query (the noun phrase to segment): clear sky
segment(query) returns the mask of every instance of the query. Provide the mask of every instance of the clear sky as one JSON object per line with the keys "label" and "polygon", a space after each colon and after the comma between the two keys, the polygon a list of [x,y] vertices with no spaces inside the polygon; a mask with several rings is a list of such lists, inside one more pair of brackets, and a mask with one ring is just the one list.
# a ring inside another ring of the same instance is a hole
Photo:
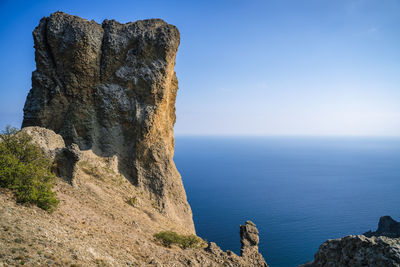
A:
{"label": "clear sky", "polygon": [[107,18],[125,22],[149,18],[161,18],[178,27],[181,33],[181,45],[178,53],[176,69],[180,88],[177,101],[177,121],[175,132],[179,135],[387,135],[400,137],[400,0],[336,0],[332,1],[314,0],[258,0],[140,1],[96,0],[40,1],[0,0],[0,103],[0,128],[8,124],[20,126],[24,101],[31,85],[31,72],[35,69],[32,31],[42,17],[58,10],[99,22]]}

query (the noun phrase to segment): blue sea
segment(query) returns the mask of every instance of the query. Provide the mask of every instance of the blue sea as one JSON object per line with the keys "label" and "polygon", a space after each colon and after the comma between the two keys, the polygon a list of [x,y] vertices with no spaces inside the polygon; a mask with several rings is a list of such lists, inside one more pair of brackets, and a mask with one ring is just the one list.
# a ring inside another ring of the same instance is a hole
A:
{"label": "blue sea", "polygon": [[261,241],[259,247],[267,262],[272,267],[286,267],[295,266],[312,260],[320,244],[326,240],[376,229],[380,216],[390,215],[395,219],[400,220],[400,139],[393,138],[319,137],[252,137],[176,137],[175,163],[182,176],[189,202],[192,207],[197,234],[207,240],[216,242],[221,248],[239,253],[240,248],[239,225],[250,219],[258,226]]}

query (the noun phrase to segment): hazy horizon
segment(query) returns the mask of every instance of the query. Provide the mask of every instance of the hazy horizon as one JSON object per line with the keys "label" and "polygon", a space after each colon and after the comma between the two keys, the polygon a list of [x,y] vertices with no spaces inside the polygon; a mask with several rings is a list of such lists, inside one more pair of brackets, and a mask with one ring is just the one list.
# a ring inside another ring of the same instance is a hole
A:
{"label": "hazy horizon", "polygon": [[400,137],[400,15],[400,0],[341,0],[330,2],[313,0],[253,1],[114,1],[111,6],[108,1],[18,1],[2,0],[0,4],[0,14],[4,20],[0,27],[0,96],[0,129],[9,124],[19,127],[22,121],[24,103],[31,84],[31,72],[35,69],[32,31],[42,17],[58,10],[101,23],[106,18],[124,22],[157,17],[177,26],[181,34],[181,42],[176,61],[176,70],[179,82],[179,88],[176,106],[177,118],[174,133],[178,136],[366,136]]}

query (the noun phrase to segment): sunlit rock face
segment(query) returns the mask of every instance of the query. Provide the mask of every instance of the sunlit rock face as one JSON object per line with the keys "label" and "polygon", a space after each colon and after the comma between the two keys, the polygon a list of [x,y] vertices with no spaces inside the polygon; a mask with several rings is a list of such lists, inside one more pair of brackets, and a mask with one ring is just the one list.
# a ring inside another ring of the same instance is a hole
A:
{"label": "sunlit rock face", "polygon": [[180,39],[177,28],[159,19],[146,20],[122,24],[112,20],[106,20],[101,24],[60,12],[56,12],[42,19],[33,32],[35,47],[36,70],[32,73],[32,87],[25,103],[23,126],[41,126],[52,130],[61,135],[67,146],[75,142],[81,150],[92,149],[97,155],[107,157],[118,156],[118,170],[136,186],[149,195],[164,214],[194,233],[191,209],[187,201],[181,178],[173,161],[174,145],[173,126],[175,122],[175,102],[178,84],[174,68],[176,55]]}

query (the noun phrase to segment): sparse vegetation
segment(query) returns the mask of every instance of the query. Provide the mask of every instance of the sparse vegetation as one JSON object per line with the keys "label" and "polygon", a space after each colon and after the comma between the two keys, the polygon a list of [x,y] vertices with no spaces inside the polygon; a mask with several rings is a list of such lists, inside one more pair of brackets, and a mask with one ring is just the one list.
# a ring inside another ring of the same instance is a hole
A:
{"label": "sparse vegetation", "polygon": [[95,264],[99,267],[105,267],[110,266],[105,260],[98,258],[96,259],[95,260]]}
{"label": "sparse vegetation", "polygon": [[21,244],[23,241],[21,238],[17,238],[13,240],[15,241],[13,242]]}
{"label": "sparse vegetation", "polygon": [[159,208],[159,206],[157,202],[153,201],[152,202],[151,204],[153,208],[158,210]]}
{"label": "sparse vegetation", "polygon": [[136,196],[134,196],[132,197],[127,200],[126,201],[127,204],[133,207],[136,207],[138,203],[138,200]]}
{"label": "sparse vegetation", "polygon": [[100,171],[98,167],[93,165],[86,161],[79,162],[80,166],[85,173],[100,180],[103,180],[103,178]]}
{"label": "sparse vegetation", "polygon": [[181,235],[175,232],[171,231],[164,231],[153,235],[163,246],[170,247],[174,244],[177,245],[183,249],[190,248],[200,248],[205,246],[206,242],[199,237],[194,235]]}
{"label": "sparse vegetation", "polygon": [[30,135],[18,133],[17,129],[8,127],[0,136],[0,187],[11,189],[19,203],[32,203],[45,210],[51,211],[55,209],[59,202],[56,197],[56,194],[51,190],[54,186],[56,179],[55,175],[51,171],[52,161],[46,157],[40,148],[31,142]]}

